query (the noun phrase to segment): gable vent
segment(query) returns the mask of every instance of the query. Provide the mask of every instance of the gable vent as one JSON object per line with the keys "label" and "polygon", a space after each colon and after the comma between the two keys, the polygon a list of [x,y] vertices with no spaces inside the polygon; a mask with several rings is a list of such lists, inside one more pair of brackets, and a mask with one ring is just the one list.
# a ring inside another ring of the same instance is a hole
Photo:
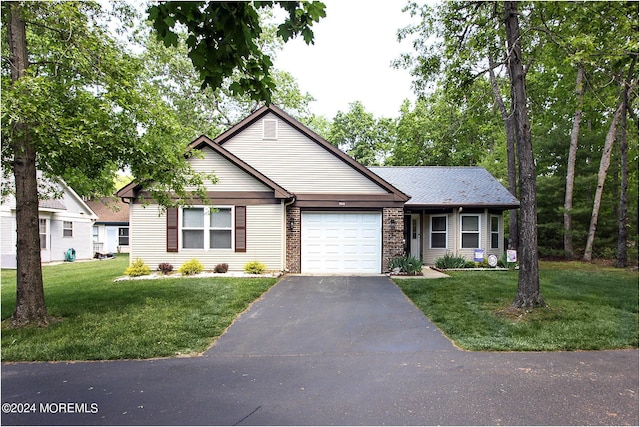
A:
{"label": "gable vent", "polygon": [[263,140],[273,140],[277,139],[277,127],[278,121],[274,119],[263,119]]}

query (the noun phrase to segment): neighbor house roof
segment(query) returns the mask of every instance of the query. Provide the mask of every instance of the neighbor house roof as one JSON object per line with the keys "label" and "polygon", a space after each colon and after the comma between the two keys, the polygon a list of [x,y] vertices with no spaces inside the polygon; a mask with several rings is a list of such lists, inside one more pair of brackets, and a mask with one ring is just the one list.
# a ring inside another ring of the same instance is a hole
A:
{"label": "neighbor house roof", "polygon": [[129,205],[123,202],[120,198],[106,197],[98,199],[86,201],[87,205],[95,212],[98,217],[96,224],[129,224]]}
{"label": "neighbor house roof", "polygon": [[400,166],[398,167],[370,167],[369,169],[412,197],[405,205],[409,207],[491,207],[507,209],[519,207],[519,201],[494,177],[482,167],[406,167]]}

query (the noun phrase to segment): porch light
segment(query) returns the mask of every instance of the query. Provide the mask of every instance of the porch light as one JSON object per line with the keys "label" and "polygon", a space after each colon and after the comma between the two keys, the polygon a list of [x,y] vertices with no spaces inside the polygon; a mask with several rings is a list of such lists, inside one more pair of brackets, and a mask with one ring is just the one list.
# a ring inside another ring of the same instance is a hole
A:
{"label": "porch light", "polygon": [[390,221],[390,225],[392,230],[395,230],[396,220],[392,218]]}
{"label": "porch light", "polygon": [[289,229],[292,233],[294,231],[294,227],[295,223],[293,218],[291,218],[289,224]]}

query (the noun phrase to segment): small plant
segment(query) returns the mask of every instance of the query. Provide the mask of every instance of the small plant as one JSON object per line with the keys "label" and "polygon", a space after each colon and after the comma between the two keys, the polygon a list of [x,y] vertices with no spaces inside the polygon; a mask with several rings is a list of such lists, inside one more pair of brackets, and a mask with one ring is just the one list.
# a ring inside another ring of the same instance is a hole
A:
{"label": "small plant", "polygon": [[460,256],[454,256],[451,252],[447,252],[443,257],[437,259],[435,264],[436,268],[445,269],[461,268],[465,268],[467,262],[464,257]]}
{"label": "small plant", "polygon": [[145,264],[143,260],[139,258],[136,258],[125,271],[125,274],[131,277],[135,277],[139,276],[148,275],[151,273],[149,266]]}
{"label": "small plant", "polygon": [[251,261],[244,265],[244,271],[249,274],[263,274],[266,270],[266,265],[260,262],[256,261]]}
{"label": "small plant", "polygon": [[204,266],[199,260],[195,259],[191,259],[181,265],[178,271],[184,275],[192,275],[200,273],[204,270]]}
{"label": "small plant", "polygon": [[168,275],[172,270],[173,272],[173,267],[171,264],[167,263],[160,263],[158,266],[158,270],[162,272],[163,274]]}
{"label": "small plant", "polygon": [[389,261],[388,266],[391,271],[397,271],[402,272],[408,274],[415,275],[421,272],[423,266],[422,262],[419,258],[408,255],[393,258]]}
{"label": "small plant", "polygon": [[217,273],[226,273],[228,270],[228,264],[224,263],[220,264],[217,264],[214,268],[214,272]]}

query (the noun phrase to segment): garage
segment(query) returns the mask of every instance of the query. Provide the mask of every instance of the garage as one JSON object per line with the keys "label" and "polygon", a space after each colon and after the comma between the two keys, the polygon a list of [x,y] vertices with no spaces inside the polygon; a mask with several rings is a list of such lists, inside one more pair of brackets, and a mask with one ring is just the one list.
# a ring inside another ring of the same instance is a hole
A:
{"label": "garage", "polygon": [[301,269],[302,273],[371,274],[377,274],[381,272],[382,236],[382,216],[380,212],[302,212],[301,219]]}

